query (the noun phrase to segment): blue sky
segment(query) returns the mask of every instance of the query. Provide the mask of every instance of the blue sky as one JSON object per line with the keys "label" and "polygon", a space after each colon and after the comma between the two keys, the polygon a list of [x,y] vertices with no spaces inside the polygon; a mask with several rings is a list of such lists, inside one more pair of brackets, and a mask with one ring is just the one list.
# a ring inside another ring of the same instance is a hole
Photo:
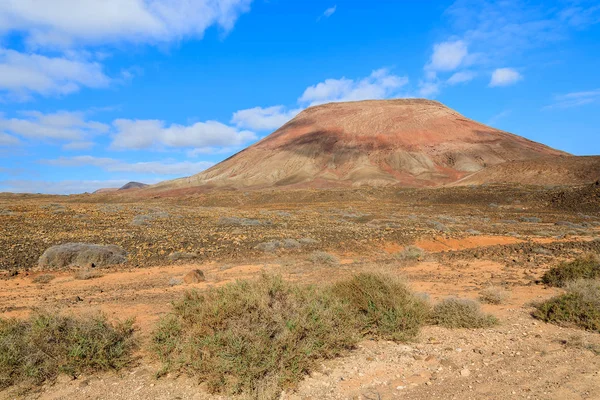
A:
{"label": "blue sky", "polygon": [[600,6],[597,1],[573,0],[547,1],[414,1],[169,0],[5,0],[0,3],[0,191],[74,193],[119,186],[132,180],[150,183],[195,174],[265,136],[306,107],[327,102],[377,98],[422,97],[437,99],[468,117],[578,155],[600,154]]}

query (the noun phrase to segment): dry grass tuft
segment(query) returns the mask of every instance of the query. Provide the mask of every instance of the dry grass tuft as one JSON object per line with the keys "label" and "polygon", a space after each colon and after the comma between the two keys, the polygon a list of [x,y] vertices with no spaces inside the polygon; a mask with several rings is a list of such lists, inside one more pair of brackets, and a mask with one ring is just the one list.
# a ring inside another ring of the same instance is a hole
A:
{"label": "dry grass tuft", "polygon": [[326,252],[322,251],[314,251],[308,256],[309,261],[315,264],[322,264],[332,266],[339,265],[339,259],[335,256]]}
{"label": "dry grass tuft", "polygon": [[115,324],[108,323],[103,315],[76,318],[45,313],[33,314],[28,320],[0,319],[0,389],[15,385],[30,387],[54,380],[61,373],[73,376],[96,371],[119,370],[132,361],[132,352],[136,344],[133,338],[133,321]]}
{"label": "dry grass tuft", "polygon": [[393,255],[395,258],[401,261],[415,261],[423,259],[425,255],[425,251],[417,246],[407,246],[401,251]]}
{"label": "dry grass tuft", "polygon": [[507,291],[501,288],[493,286],[489,286],[481,291],[479,298],[482,303],[491,304],[497,305],[502,304],[510,297],[510,293]]}
{"label": "dry grass tuft", "polygon": [[492,315],[483,313],[480,309],[479,303],[473,300],[468,299],[448,298],[438,303],[433,307],[432,320],[435,324],[449,328],[483,328],[492,326],[497,324],[498,320]]}

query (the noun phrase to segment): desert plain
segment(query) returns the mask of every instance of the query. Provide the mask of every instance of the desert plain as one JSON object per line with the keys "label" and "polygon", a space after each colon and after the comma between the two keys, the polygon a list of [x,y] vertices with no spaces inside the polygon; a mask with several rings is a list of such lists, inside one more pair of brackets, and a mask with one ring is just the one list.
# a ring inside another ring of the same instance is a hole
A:
{"label": "desert plain", "polygon": [[[552,325],[531,316],[536,303],[563,293],[563,289],[546,286],[540,279],[549,268],[591,253],[600,253],[600,187],[598,183],[574,186],[489,185],[416,189],[392,187],[234,191],[201,191],[185,194],[133,192],[63,196],[4,194],[0,196],[0,317],[22,319],[40,310],[73,315],[104,314],[110,322],[133,318],[138,344],[133,361],[117,372],[59,376],[56,380],[26,391],[11,386],[0,393],[0,398],[63,399],[195,399],[232,398],[226,393],[213,393],[196,376],[174,372],[159,376],[160,364],[149,345],[155,324],[173,308],[172,303],[191,290],[206,291],[242,279],[254,279],[265,271],[297,284],[329,285],[362,272],[381,273],[401,277],[413,291],[433,304],[449,297],[481,301],[483,311],[497,317],[497,325],[474,329],[424,325],[413,340],[395,341],[366,338],[339,357],[323,360],[296,386],[279,394],[281,399],[600,399],[600,336],[567,324]],[[127,253],[125,263],[106,267],[43,268],[37,261],[47,248],[61,243],[89,243],[120,246]],[[183,278],[192,270],[202,270],[205,280],[193,283]],[[501,299],[487,302],[487,292],[502,293]]]}

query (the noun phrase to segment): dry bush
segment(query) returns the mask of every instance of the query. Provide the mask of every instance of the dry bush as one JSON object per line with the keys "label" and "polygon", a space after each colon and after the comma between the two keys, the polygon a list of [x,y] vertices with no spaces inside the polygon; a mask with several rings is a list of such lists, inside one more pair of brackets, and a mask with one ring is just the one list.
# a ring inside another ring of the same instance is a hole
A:
{"label": "dry bush", "polygon": [[131,223],[132,225],[137,226],[143,226],[147,225],[156,218],[149,215],[139,215],[134,217]]}
{"label": "dry bush", "polygon": [[301,249],[302,245],[299,240],[288,238],[280,240],[273,240],[265,242],[260,243],[253,248],[260,250],[264,252],[273,252],[279,249],[283,249],[290,250]]}
{"label": "dry bush", "polygon": [[600,344],[596,343],[590,342],[580,334],[574,334],[576,335],[571,335],[566,339],[561,341],[561,343],[568,347],[573,348],[587,350],[592,352],[596,355],[600,355]]}
{"label": "dry bush", "polygon": [[361,334],[364,335],[398,341],[412,340],[418,333],[420,328],[428,318],[429,308],[428,303],[416,296],[411,292],[404,282],[390,275],[361,273],[348,280],[342,281],[333,286],[333,292],[339,297],[349,304],[359,324]]}
{"label": "dry bush", "polygon": [[473,300],[468,299],[448,298],[436,304],[433,308],[432,319],[433,323],[442,326],[449,328],[481,328],[493,326],[498,323],[497,319],[493,316],[489,314],[484,314],[480,309],[479,303]]}
{"label": "dry bush", "polygon": [[394,254],[395,258],[401,261],[416,261],[422,259],[425,255],[425,251],[417,246],[406,246],[403,250],[399,252]]}
{"label": "dry bush", "polygon": [[168,257],[169,261],[173,262],[182,260],[184,261],[188,261],[193,260],[198,258],[198,256],[196,253],[180,252],[172,252]]}
{"label": "dry bush", "polygon": [[37,276],[32,279],[32,282],[38,284],[47,284],[56,278],[54,277],[56,276],[49,274],[42,274]]}
{"label": "dry bush", "polygon": [[314,245],[319,243],[319,241],[309,237],[304,237],[306,238],[302,238],[298,239],[299,243],[302,245],[307,246]]}
{"label": "dry bush", "polygon": [[580,279],[593,279],[600,278],[600,262],[597,255],[589,254],[570,262],[566,263],[562,263],[548,270],[542,277],[542,282],[549,286],[560,287],[564,287],[568,282]]}
{"label": "dry bush", "polygon": [[438,221],[432,220],[428,222],[430,226],[431,226],[436,230],[442,232],[446,232],[449,230],[446,225],[443,224]]}
{"label": "dry bush", "polygon": [[133,336],[132,320],[124,323],[111,324],[101,315],[84,318],[61,316],[48,313],[33,314],[28,320],[0,319],[0,389],[15,385],[29,387],[53,380],[61,373],[76,376],[82,373],[121,369],[132,361],[132,352],[136,346]]}
{"label": "dry bush", "polygon": [[580,279],[566,284],[566,293],[562,295],[554,297],[544,302],[535,305],[536,310],[531,314],[536,318],[552,323],[565,326],[573,326],[596,332],[600,332],[600,281],[596,280]]}
{"label": "dry bush", "polygon": [[254,219],[243,218],[239,217],[221,217],[218,222],[219,225],[228,226],[255,226],[270,225],[273,224],[269,221],[262,221]]}
{"label": "dry bush", "polygon": [[522,217],[519,219],[523,222],[530,223],[541,223],[542,221],[540,218],[536,217]]}
{"label": "dry bush", "polygon": [[322,264],[332,266],[339,265],[339,259],[335,256],[326,252],[322,251],[314,251],[309,255],[308,260],[315,264]]}
{"label": "dry bush", "polygon": [[101,245],[81,243],[68,243],[60,245],[53,246],[46,250],[39,259],[38,266],[43,269],[60,269],[78,266],[84,266],[92,264],[98,267],[124,263],[126,260],[126,252],[120,247],[113,245]]}
{"label": "dry bush", "polygon": [[243,393],[256,398],[278,398],[282,389],[294,387],[306,374],[317,366],[320,360],[334,357],[353,347],[358,339],[354,319],[348,307],[329,291],[310,286],[302,286],[285,282],[280,278],[263,274],[257,281],[239,281],[203,292],[192,291],[186,294],[183,299],[175,303],[172,314],[162,319],[153,335],[153,346],[164,365],[164,371],[187,371],[207,383],[209,391],[233,395]]}
{"label": "dry bush", "polygon": [[497,305],[502,304],[510,297],[510,293],[507,291],[501,288],[493,286],[489,286],[481,291],[479,297],[480,301],[484,303]]}
{"label": "dry bush", "polygon": [[552,255],[552,251],[549,250],[542,247],[537,247],[533,249],[532,250],[532,251],[534,254],[550,256]]}

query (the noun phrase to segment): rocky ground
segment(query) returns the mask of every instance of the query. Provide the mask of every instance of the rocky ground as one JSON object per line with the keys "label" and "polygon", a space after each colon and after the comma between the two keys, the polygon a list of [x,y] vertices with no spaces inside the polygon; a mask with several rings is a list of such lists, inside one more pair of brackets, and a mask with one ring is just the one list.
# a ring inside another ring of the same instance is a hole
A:
{"label": "rocky ground", "polygon": [[[381,341],[365,341],[343,358],[327,361],[293,392],[283,394],[284,399],[481,399],[600,399],[600,337],[593,333],[541,323],[530,316],[531,304],[561,292],[537,283],[544,271],[558,262],[589,252],[600,253],[600,208],[583,210],[553,206],[553,193],[541,195],[530,189],[488,189],[456,188],[432,192],[368,190],[286,193],[225,194],[173,199],[145,199],[93,196],[57,197],[0,195],[0,263],[2,270],[0,293],[0,317],[22,317],[39,308],[77,314],[102,311],[111,319],[134,318],[143,344],[147,341],[155,321],[170,310],[171,303],[192,287],[201,290],[242,278],[251,278],[265,270],[298,282],[325,284],[361,271],[381,271],[406,277],[415,291],[427,294],[432,302],[451,296],[478,299],[482,290],[490,286],[501,288],[511,296],[501,305],[484,305],[484,310],[496,315],[502,324],[488,329],[472,330],[425,327],[415,342],[403,344]],[[137,365],[120,373],[67,378],[25,395],[9,390],[0,393],[0,398],[63,399],[212,399],[203,386],[187,376],[171,376],[155,379],[158,366],[142,344]],[[76,279],[76,269],[41,271],[36,267],[37,258],[52,244],[83,242],[121,245],[128,253],[128,263],[100,270],[93,279]],[[407,260],[397,255],[408,245],[416,245],[426,252],[418,260]],[[206,282],[185,284],[183,276],[194,268],[204,271]],[[331,264],[313,263],[312,253],[323,250],[338,259]],[[36,277],[53,274],[51,281],[40,284]]]}

